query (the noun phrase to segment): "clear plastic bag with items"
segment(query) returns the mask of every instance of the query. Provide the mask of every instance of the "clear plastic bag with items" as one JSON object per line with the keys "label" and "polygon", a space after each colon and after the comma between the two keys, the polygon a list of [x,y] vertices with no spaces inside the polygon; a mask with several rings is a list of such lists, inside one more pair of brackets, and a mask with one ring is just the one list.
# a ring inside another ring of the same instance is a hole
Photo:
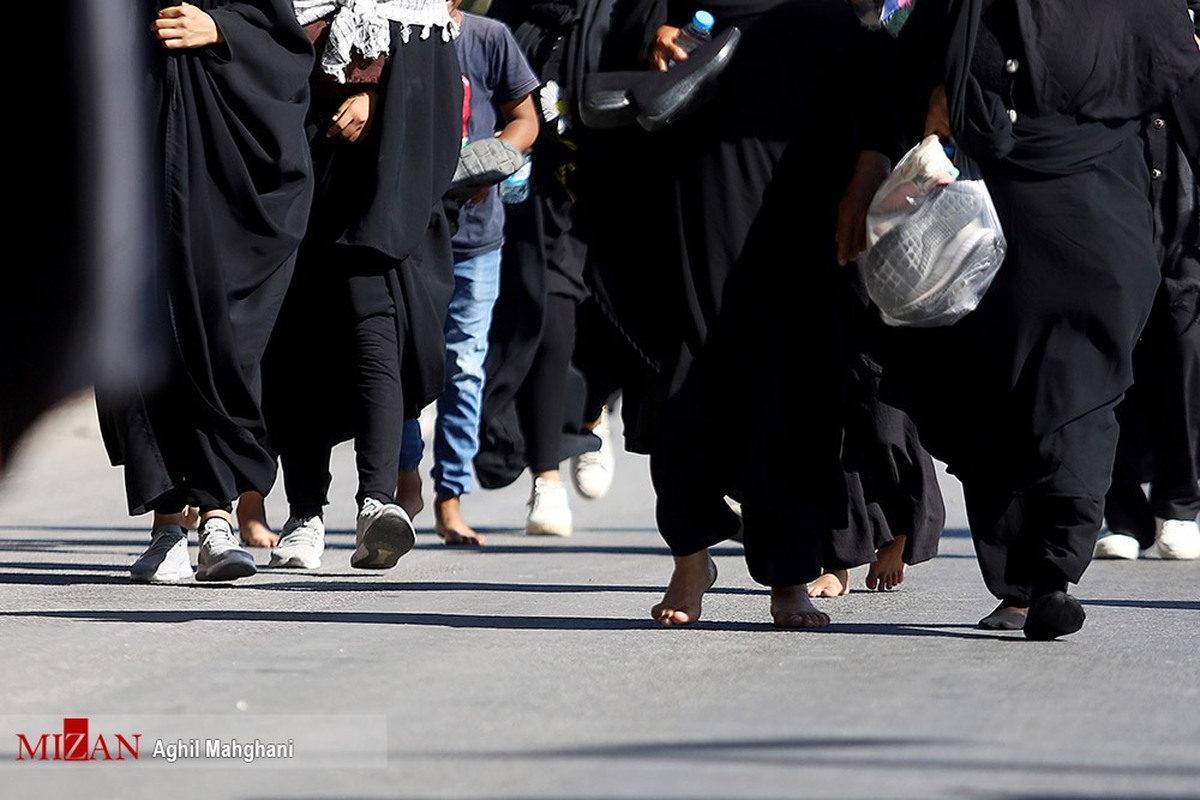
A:
{"label": "clear plastic bag with items", "polygon": [[961,171],[950,160],[936,136],[929,136],[907,153],[878,190],[869,209],[867,221],[867,253],[861,261],[865,289],[886,323],[893,326],[930,327],[951,325],[976,308],[1000,268],[1007,246],[989,191],[968,164]]}

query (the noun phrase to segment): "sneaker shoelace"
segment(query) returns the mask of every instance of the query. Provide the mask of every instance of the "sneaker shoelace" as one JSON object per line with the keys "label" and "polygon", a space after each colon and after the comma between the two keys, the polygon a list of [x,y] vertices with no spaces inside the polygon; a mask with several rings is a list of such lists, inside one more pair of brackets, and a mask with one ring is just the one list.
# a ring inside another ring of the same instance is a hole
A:
{"label": "sneaker shoelace", "polygon": [[368,517],[377,514],[384,505],[377,500],[369,497],[363,501],[361,509],[359,513],[359,517]]}
{"label": "sneaker shoelace", "polygon": [[211,520],[202,524],[201,531],[203,540],[210,550],[240,549],[240,543],[234,534],[231,527],[222,521],[215,521]]}
{"label": "sneaker shoelace", "polygon": [[315,546],[319,540],[319,534],[316,528],[310,524],[312,518],[304,520],[295,528],[285,534],[280,544],[287,543],[291,543]]}

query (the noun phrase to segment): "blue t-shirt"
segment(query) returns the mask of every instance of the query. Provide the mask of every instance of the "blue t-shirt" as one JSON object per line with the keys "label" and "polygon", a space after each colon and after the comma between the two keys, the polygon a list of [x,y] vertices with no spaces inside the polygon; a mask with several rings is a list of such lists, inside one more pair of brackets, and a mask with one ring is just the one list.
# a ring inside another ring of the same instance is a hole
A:
{"label": "blue t-shirt", "polygon": [[[496,106],[519,99],[533,92],[540,84],[507,26],[500,21],[464,12],[461,33],[455,40],[456,51],[464,77],[464,91],[469,93],[469,118],[465,120],[466,139],[471,142],[493,137],[503,121],[498,114]],[[496,249],[503,244],[504,211],[496,187],[492,186],[482,201],[475,205],[464,204],[459,217],[459,228],[452,241],[455,258],[467,258]]]}

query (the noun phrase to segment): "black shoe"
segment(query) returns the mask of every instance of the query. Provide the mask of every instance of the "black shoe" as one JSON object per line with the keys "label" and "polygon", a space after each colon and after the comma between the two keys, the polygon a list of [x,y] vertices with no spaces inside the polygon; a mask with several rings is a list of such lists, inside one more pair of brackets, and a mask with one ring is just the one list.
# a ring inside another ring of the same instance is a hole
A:
{"label": "black shoe", "polygon": [[632,125],[635,121],[647,131],[657,131],[704,104],[712,96],[718,78],[731,61],[741,36],[739,28],[731,27],[698,48],[666,72],[648,70],[590,73],[584,79],[579,115],[584,125],[594,129],[610,129]]}
{"label": "black shoe", "polygon": [[1086,616],[1083,608],[1079,601],[1062,590],[1036,596],[1030,604],[1023,632],[1028,640],[1047,641],[1079,631],[1083,626]]}
{"label": "black shoe", "polygon": [[651,132],[661,129],[707,102],[715,91],[717,79],[730,63],[741,37],[741,30],[732,26],[691,53],[687,59],[676,64],[665,73],[655,73],[662,78],[655,84],[640,84],[632,89],[632,100],[640,109],[636,120],[644,129]]}

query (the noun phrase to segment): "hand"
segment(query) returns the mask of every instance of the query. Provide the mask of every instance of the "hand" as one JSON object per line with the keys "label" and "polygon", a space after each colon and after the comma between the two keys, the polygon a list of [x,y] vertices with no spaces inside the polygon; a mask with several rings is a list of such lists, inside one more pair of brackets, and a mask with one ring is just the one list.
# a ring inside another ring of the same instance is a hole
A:
{"label": "hand", "polygon": [[651,67],[659,71],[667,71],[671,61],[681,62],[688,58],[688,52],[675,43],[682,30],[673,26],[665,25],[658,28],[656,32],[656,38],[651,48],[650,57]]}
{"label": "hand", "polygon": [[152,31],[166,49],[193,49],[219,43],[224,41],[222,33],[211,16],[194,5],[185,3],[160,10],[151,27]]}
{"label": "hand", "polygon": [[952,137],[949,115],[947,98],[944,85],[939,85],[933,91],[930,98],[924,130],[924,136],[935,134],[944,141],[949,141]]}
{"label": "hand", "polygon": [[854,174],[848,184],[838,204],[836,228],[837,255],[838,263],[843,266],[855,259],[866,249],[866,218],[871,203],[879,187],[889,174],[891,167],[889,159],[880,152],[866,151],[859,156]]}
{"label": "hand", "polygon": [[326,132],[326,136],[330,138],[338,136],[350,142],[355,142],[367,134],[373,120],[373,112],[377,99],[377,93],[373,91],[356,94],[346,99],[341,105],[333,118],[333,124]]}

